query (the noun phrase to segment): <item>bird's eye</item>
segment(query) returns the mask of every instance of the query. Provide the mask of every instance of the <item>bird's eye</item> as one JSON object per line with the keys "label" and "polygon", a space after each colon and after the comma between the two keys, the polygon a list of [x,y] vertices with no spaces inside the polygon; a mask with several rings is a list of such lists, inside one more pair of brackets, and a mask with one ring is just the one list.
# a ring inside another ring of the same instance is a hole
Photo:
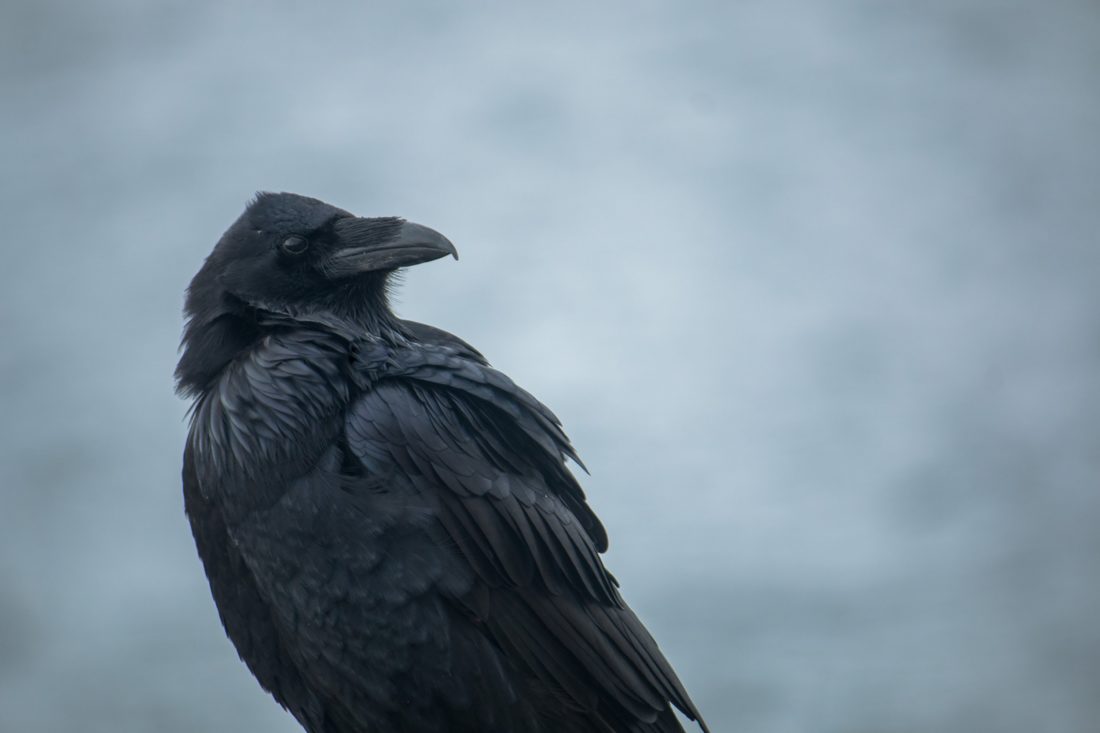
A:
{"label": "bird's eye", "polygon": [[305,252],[309,246],[309,241],[304,237],[298,235],[294,235],[289,237],[282,243],[281,248],[285,253],[293,255],[299,255]]}

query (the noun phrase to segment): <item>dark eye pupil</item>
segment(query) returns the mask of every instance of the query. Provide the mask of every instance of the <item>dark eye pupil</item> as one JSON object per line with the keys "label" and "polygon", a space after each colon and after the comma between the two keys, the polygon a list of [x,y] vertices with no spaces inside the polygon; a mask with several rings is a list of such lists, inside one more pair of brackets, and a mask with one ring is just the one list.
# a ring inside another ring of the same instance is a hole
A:
{"label": "dark eye pupil", "polygon": [[306,251],[309,245],[308,241],[303,237],[295,235],[288,238],[282,243],[282,249],[286,252],[292,254],[300,254]]}

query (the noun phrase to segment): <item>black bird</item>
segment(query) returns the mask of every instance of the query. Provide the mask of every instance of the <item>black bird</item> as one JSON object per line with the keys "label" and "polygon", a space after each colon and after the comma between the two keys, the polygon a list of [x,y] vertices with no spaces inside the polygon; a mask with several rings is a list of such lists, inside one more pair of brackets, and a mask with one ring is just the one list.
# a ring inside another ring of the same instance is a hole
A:
{"label": "black bird", "polygon": [[555,416],[464,341],[442,330],[395,317],[387,303],[388,282],[395,269],[458,254],[450,242],[434,230],[396,218],[360,218],[318,200],[288,193],[261,193],[222,237],[189,286],[177,389],[194,400],[182,471],[186,511],[225,631],[256,678],[310,733],[547,732],[681,732],[672,704],[706,730],[697,710],[654,641],[620,596],[616,582],[600,561],[608,539],[565,460],[582,466]]}

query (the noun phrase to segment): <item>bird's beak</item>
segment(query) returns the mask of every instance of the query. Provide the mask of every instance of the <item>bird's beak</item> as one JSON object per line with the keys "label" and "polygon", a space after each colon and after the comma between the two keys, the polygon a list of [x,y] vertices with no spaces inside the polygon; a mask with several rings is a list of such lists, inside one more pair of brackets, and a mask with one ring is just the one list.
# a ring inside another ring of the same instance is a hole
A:
{"label": "bird's beak", "polygon": [[325,269],[332,277],[342,277],[365,272],[390,270],[431,261],[449,255],[458,260],[457,251],[453,244],[441,234],[427,227],[414,223],[391,219],[363,218],[348,217],[337,221],[333,227],[340,243],[325,263]]}

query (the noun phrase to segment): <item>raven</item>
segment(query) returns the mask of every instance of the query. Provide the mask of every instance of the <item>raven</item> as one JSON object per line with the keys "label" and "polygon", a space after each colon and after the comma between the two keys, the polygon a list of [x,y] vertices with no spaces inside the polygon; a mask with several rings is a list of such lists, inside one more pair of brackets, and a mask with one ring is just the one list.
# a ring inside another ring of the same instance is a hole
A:
{"label": "raven", "polygon": [[435,327],[397,318],[388,306],[388,290],[394,270],[458,253],[442,234],[395,217],[361,218],[318,200],[288,193],[260,193],[224,234],[188,287],[181,357],[176,372],[179,393],[193,399],[182,471],[186,512],[225,632],[257,680],[309,733],[682,732],[671,705],[707,730],[697,710],[656,643],[620,596],[617,582],[601,563],[608,537],[565,461],[583,467],[554,414],[461,339]]}

